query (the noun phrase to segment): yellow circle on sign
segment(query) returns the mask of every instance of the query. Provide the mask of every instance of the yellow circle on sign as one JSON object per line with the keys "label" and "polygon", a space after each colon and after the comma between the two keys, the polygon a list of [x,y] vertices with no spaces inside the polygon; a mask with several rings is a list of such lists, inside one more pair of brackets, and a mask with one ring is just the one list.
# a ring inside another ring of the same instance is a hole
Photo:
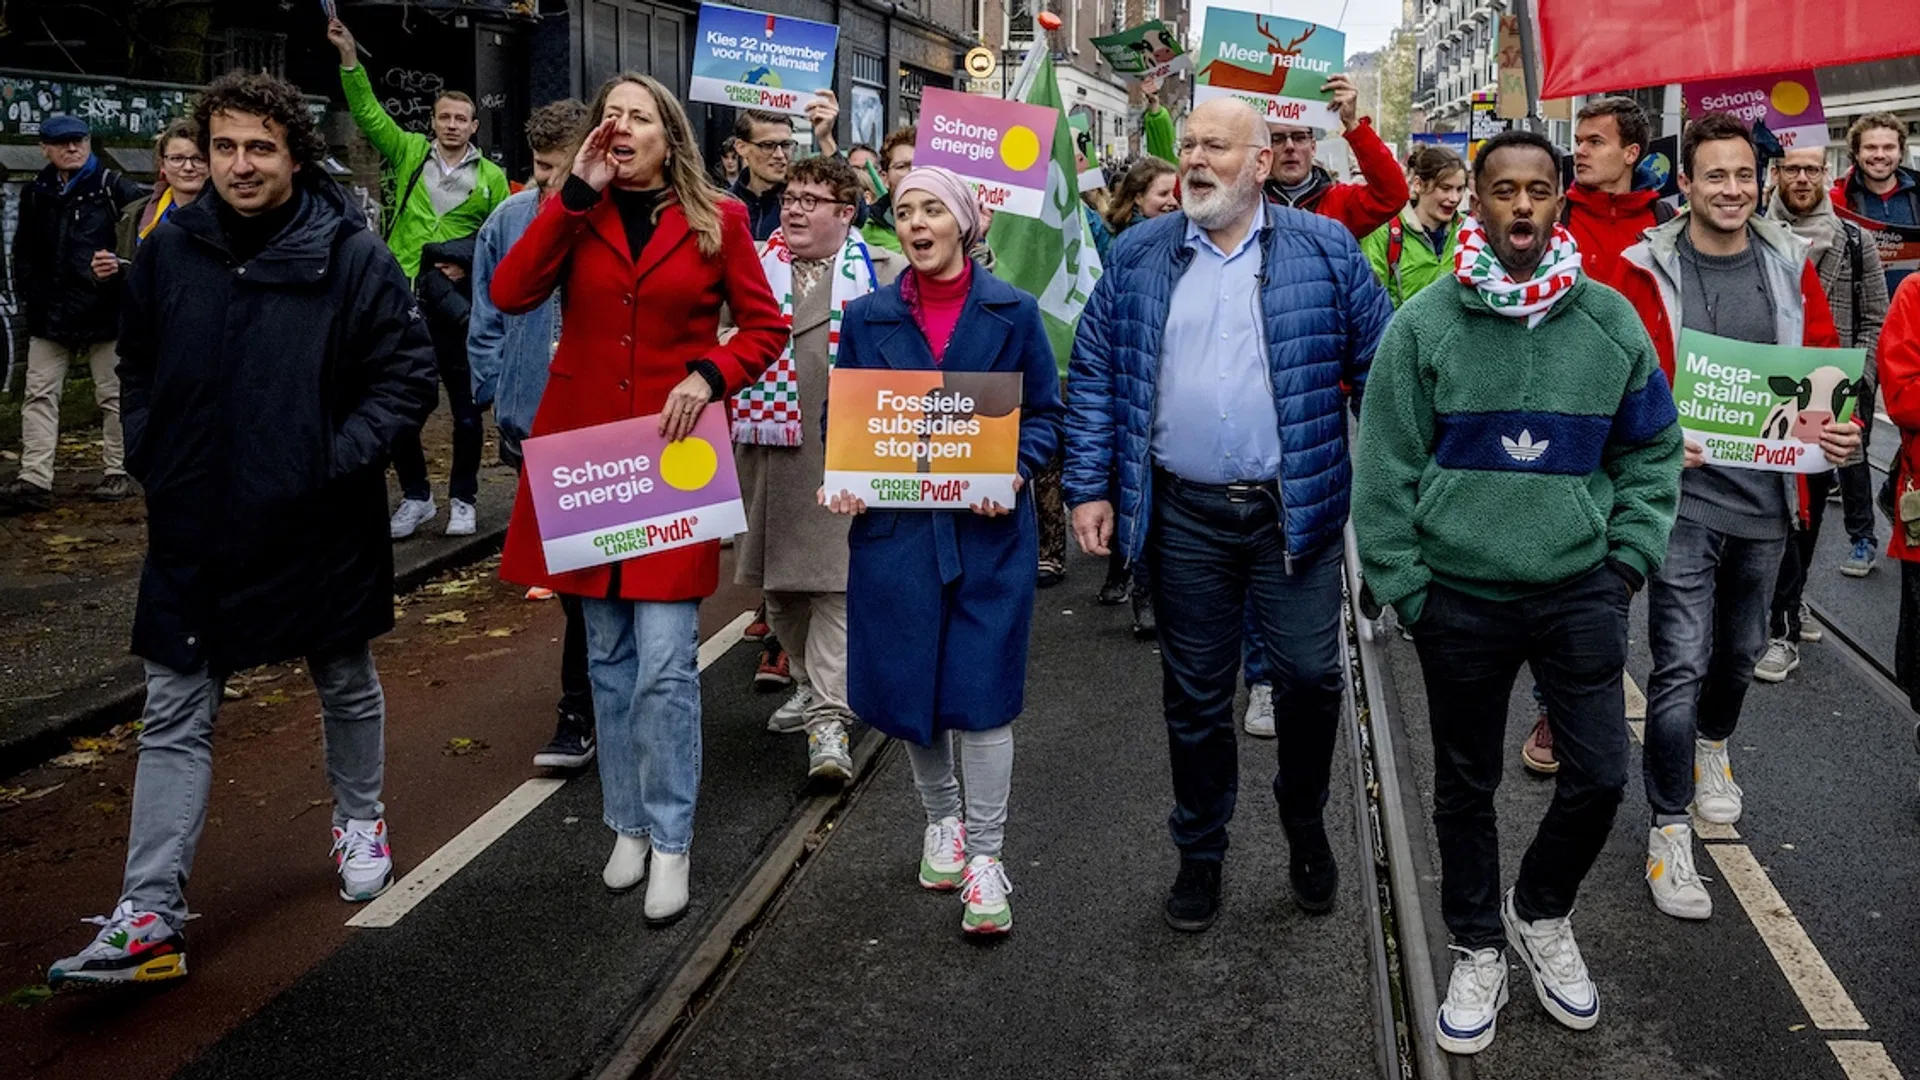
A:
{"label": "yellow circle on sign", "polygon": [[717,473],[718,458],[714,447],[703,438],[689,437],[680,441],[668,444],[661,452],[659,464],[661,477],[669,486],[682,491],[696,491],[707,485]]}
{"label": "yellow circle on sign", "polygon": [[1040,149],[1037,134],[1029,128],[1021,125],[1015,125],[1007,130],[1002,140],[999,153],[1002,161],[1009,168],[1017,172],[1024,171],[1032,167],[1038,158]]}
{"label": "yellow circle on sign", "polygon": [[1783,80],[1774,86],[1771,93],[1771,100],[1774,110],[1785,116],[1797,116],[1805,112],[1811,103],[1811,97],[1806,87],[1799,82],[1791,80]]}

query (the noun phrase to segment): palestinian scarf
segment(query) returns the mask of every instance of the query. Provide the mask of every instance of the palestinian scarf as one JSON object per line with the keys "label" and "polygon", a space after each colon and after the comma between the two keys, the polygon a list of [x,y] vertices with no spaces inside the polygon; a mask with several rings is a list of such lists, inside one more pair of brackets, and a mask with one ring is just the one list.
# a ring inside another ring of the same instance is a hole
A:
{"label": "palestinian scarf", "polygon": [[[791,331],[781,355],[756,382],[732,398],[732,438],[736,444],[787,447],[799,447],[803,440],[800,390]],[[828,338],[828,366],[833,366],[840,339],[840,329],[847,304],[872,292],[878,283],[869,250],[857,230],[850,229],[845,243],[833,262]],[[771,290],[779,301],[784,321],[791,330],[795,304],[793,257],[781,231],[773,233],[760,260]]]}
{"label": "palestinian scarf", "polygon": [[1549,246],[1532,278],[1516,283],[1489,245],[1487,233],[1475,217],[1464,218],[1458,235],[1454,263],[1454,276],[1462,283],[1476,289],[1490,309],[1507,317],[1527,317],[1529,327],[1536,325],[1555,304],[1572,290],[1580,275],[1581,257],[1571,233],[1565,226],[1555,223]]}

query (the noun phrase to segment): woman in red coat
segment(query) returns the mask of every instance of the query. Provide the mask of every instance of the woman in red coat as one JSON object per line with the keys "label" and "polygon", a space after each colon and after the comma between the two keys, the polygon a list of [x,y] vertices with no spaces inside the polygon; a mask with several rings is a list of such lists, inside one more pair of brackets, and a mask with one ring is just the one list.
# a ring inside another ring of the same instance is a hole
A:
{"label": "woman in red coat", "polygon": [[[659,413],[668,440],[688,435],[704,409],[753,383],[782,350],[786,330],[757,258],[743,206],[711,187],[682,106],[660,83],[643,75],[625,74],[604,85],[590,113],[600,122],[586,138],[559,198],[550,200],[494,272],[490,296],[510,315],[530,311],[563,289],[562,335],[531,433],[535,437]],[[506,580],[584,597],[605,820],[617,837],[602,879],[614,891],[634,888],[651,871],[643,911],[650,923],[670,923],[688,904],[688,856],[701,764],[700,699],[697,660],[697,609],[718,585],[719,544],[710,542],[572,572],[548,572],[524,472],[507,535],[501,573]],[[724,304],[740,331],[722,346],[715,337]]]}

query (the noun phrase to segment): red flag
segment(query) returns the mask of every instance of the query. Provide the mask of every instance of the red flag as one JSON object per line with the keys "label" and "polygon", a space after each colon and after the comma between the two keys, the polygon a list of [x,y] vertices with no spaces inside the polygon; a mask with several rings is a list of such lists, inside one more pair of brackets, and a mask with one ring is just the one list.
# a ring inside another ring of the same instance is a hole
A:
{"label": "red flag", "polygon": [[1543,72],[1541,97],[1548,99],[1689,81],[1866,62],[1920,54],[1920,4],[1909,0],[1720,0],[1536,0]]}

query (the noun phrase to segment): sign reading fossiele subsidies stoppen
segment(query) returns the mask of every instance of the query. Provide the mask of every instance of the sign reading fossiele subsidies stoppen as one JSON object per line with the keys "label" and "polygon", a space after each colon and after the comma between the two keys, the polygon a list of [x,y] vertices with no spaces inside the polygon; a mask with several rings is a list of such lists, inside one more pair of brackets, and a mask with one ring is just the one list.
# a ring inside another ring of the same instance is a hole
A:
{"label": "sign reading fossiele subsidies stoppen", "polygon": [[1022,386],[1018,373],[836,369],[830,373],[824,486],[829,495],[850,494],[861,498],[870,510],[965,509],[988,498],[1008,508],[1014,505]]}
{"label": "sign reading fossiele subsidies stoppen", "polygon": [[1310,22],[1214,7],[1207,9],[1200,52],[1196,55],[1195,99],[1198,103],[1229,96],[1246,102],[1260,112],[1267,122],[1330,130],[1340,127],[1338,113],[1330,107],[1331,95],[1320,88],[1331,75],[1344,73],[1344,33]]}
{"label": "sign reading fossiele subsidies stoppen", "polygon": [[1678,345],[1673,391],[1685,438],[1702,445],[1708,465],[1796,473],[1820,473],[1832,468],[1818,444],[1825,423],[1851,421],[1861,396],[1864,349],[1821,349],[1754,344],[1683,329]]}
{"label": "sign reading fossiele subsidies stoppen", "polygon": [[986,98],[930,87],[923,90],[913,163],[918,166],[941,165],[971,183],[988,209],[1029,217],[1039,217],[1044,203],[1049,159],[1059,112],[1025,103]]}
{"label": "sign reading fossiele subsidies stoppen", "polygon": [[523,443],[524,465],[549,573],[559,573],[623,560],[739,534],[746,526],[724,407],[717,403],[706,407],[690,436],[669,444],[659,434],[659,416],[643,417],[528,439]]}
{"label": "sign reading fossiele subsidies stoppen", "polygon": [[700,10],[689,96],[692,100],[802,116],[820,90],[832,90],[838,26],[716,4],[702,4]]}

